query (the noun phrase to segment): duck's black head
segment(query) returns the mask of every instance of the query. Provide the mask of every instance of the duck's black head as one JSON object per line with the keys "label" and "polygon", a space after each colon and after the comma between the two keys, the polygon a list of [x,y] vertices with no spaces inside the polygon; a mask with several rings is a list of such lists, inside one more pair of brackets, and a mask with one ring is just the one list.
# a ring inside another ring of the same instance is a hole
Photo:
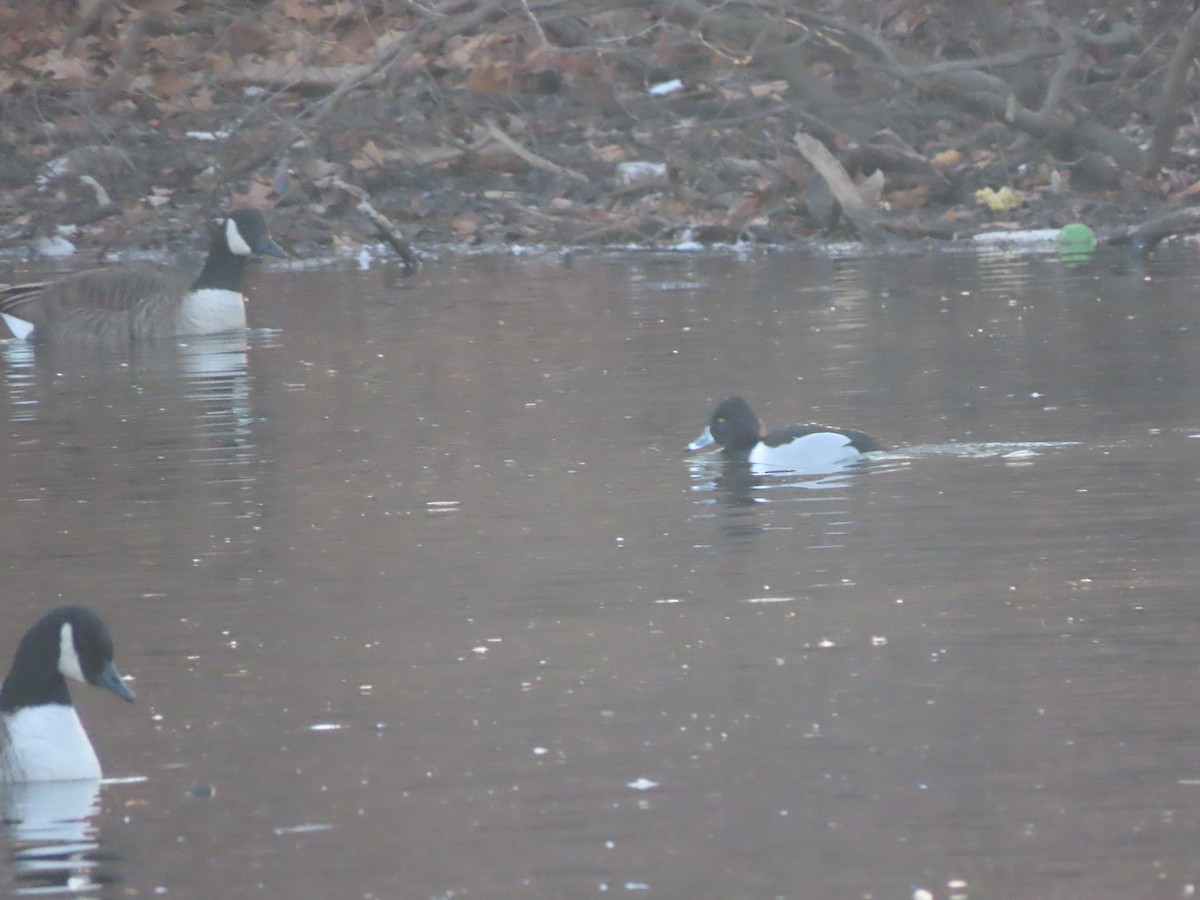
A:
{"label": "duck's black head", "polygon": [[755,445],[765,433],[764,425],[745,400],[739,396],[733,396],[722,401],[715,409],[710,419],[709,430],[714,441],[722,445],[728,450],[736,452],[747,450]]}

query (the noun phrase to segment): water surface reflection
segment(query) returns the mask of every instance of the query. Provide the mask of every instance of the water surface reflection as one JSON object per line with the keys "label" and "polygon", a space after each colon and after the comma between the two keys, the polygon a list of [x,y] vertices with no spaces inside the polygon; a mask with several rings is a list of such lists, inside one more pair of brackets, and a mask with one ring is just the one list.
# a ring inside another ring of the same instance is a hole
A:
{"label": "water surface reflection", "polygon": [[[78,701],[108,772],[150,776],[118,797],[103,793],[99,813],[131,894],[214,895],[577,897],[604,893],[737,897],[946,896],[1184,896],[1195,881],[1198,698],[1189,685],[1200,662],[1194,591],[1200,364],[1192,255],[1067,270],[1056,259],[995,254],[858,260],[792,256],[578,257],[569,271],[552,259],[445,261],[398,289],[374,271],[270,272],[257,289],[256,320],[278,328],[220,348],[187,343],[113,359],[63,358],[5,344],[0,416],[8,476],[0,485],[6,601],[24,620],[60,598],[96,605],[111,625],[148,714],[131,725]],[[735,391],[752,395],[764,419],[854,422],[899,450],[861,466],[809,476],[757,474],[680,452],[704,410]]]}

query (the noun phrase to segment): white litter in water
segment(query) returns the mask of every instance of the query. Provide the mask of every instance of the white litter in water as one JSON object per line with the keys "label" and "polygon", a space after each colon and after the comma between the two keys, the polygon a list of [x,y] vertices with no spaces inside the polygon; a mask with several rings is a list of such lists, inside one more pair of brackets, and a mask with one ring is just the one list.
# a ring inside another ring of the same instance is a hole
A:
{"label": "white litter in water", "polygon": [[627,783],[627,787],[640,791],[649,790],[658,787],[659,783],[643,777],[641,777],[631,782]]}
{"label": "white litter in water", "polygon": [[41,236],[34,240],[32,247],[33,251],[36,255],[47,257],[64,257],[73,255],[76,251],[75,245],[69,240],[61,236]]}
{"label": "white litter in water", "polygon": [[318,832],[332,830],[333,826],[331,824],[317,823],[308,823],[300,825],[288,827],[282,827],[274,829],[274,834],[277,836]]}
{"label": "white litter in water", "polygon": [[317,723],[309,727],[309,731],[316,732],[335,731],[343,729],[343,725],[335,723]]}
{"label": "white litter in water", "polygon": [[677,78],[653,85],[648,89],[648,93],[654,96],[665,96],[683,89],[683,84],[681,80]]}
{"label": "white litter in water", "polygon": [[187,131],[184,136],[197,140],[210,142],[227,139],[230,135],[230,132],[224,131]]}
{"label": "white litter in water", "polygon": [[615,168],[618,182],[623,186],[628,186],[648,181],[652,181],[665,178],[668,171],[667,164],[645,161],[626,161],[618,164]]}
{"label": "white litter in water", "polygon": [[1029,229],[1026,230],[984,232],[974,235],[972,241],[983,244],[1029,244],[1056,243],[1060,229]]}

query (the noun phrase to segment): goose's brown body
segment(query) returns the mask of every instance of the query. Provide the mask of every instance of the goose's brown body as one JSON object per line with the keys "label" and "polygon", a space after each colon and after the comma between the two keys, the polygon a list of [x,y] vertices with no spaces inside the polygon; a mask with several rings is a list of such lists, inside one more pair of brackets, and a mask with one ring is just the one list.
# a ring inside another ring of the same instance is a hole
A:
{"label": "goose's brown body", "polygon": [[246,261],[251,255],[287,256],[270,237],[260,212],[240,209],[231,214],[213,240],[203,270],[195,280],[180,272],[143,266],[121,267],[82,272],[51,283],[18,286],[0,290],[0,313],[15,335],[40,341],[108,343],[187,335],[217,333],[246,327],[244,300],[240,285]]}

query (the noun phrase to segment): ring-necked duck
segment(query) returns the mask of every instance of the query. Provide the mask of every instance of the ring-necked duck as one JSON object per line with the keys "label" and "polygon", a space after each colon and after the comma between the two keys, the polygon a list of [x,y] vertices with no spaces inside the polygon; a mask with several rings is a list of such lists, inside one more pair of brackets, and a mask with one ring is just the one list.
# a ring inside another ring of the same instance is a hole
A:
{"label": "ring-necked duck", "polygon": [[729,454],[764,469],[798,471],[814,471],[826,467],[843,465],[865,453],[886,449],[878,440],[860,431],[813,424],[786,426],[767,433],[762,422],[743,398],[735,396],[724,400],[717,406],[704,430],[688,447],[688,451],[696,451],[717,443]]}
{"label": "ring-necked duck", "polygon": [[47,614],[28,630],[19,644],[12,666],[0,687],[0,719],[3,723],[3,744],[0,748],[0,782],[52,781],[101,778],[101,770],[97,755],[71,702],[66,677],[111,691],[130,703],[135,698],[113,664],[113,642],[103,621],[87,608],[66,605]]}

